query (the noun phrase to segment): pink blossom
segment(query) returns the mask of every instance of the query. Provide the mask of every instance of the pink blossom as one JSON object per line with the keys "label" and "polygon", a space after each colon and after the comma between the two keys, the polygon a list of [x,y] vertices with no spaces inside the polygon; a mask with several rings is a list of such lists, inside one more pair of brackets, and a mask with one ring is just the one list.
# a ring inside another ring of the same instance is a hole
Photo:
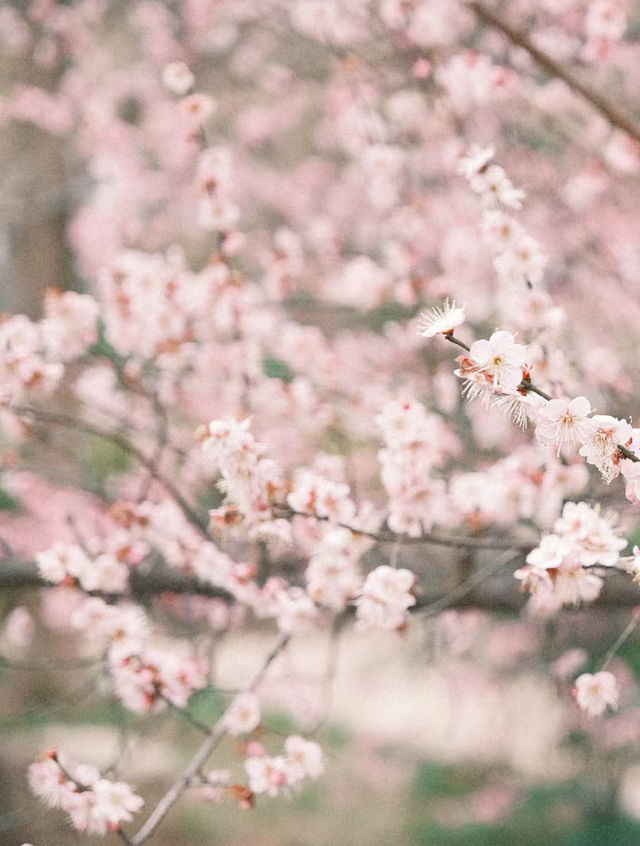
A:
{"label": "pink blossom", "polygon": [[566,399],[552,399],[545,405],[539,406],[536,427],[536,437],[540,443],[557,445],[558,456],[564,445],[584,444],[593,430],[588,416],[591,412],[591,405],[585,397],[581,396],[570,400]]}
{"label": "pink blossom", "polygon": [[364,584],[361,597],[357,600],[357,618],[362,627],[377,627],[385,629],[403,629],[406,625],[406,610],[415,604],[416,600],[411,591],[415,583],[415,575],[407,569],[395,569],[386,565],[382,565],[370,573],[367,577]]}
{"label": "pink blossom", "polygon": [[277,620],[280,631],[287,633],[291,633],[309,630],[318,622],[318,611],[312,599],[300,588],[292,587],[287,590],[281,590],[277,597]]}
{"label": "pink blossom", "polygon": [[593,507],[583,502],[576,503],[568,502],[564,505],[561,517],[555,523],[553,530],[564,535],[573,545],[573,551],[581,565],[588,566],[599,564],[606,566],[613,566],[619,561],[619,553],[626,545],[626,540],[617,536],[614,524],[615,514],[601,514],[599,506]]}
{"label": "pink blossom", "polygon": [[224,718],[224,724],[228,733],[233,736],[250,733],[259,725],[261,717],[260,703],[256,695],[252,693],[244,693],[235,698],[225,713]]}
{"label": "pink blossom", "polygon": [[54,757],[48,756],[39,761],[30,765],[28,771],[28,777],[29,785],[33,793],[45,803],[48,807],[53,808],[61,807],[65,804],[72,789],[72,785],[64,775]]}
{"label": "pink blossom", "polygon": [[183,96],[190,90],[194,83],[195,77],[188,67],[185,62],[172,62],[164,67],[162,73],[162,81],[168,91],[179,96]]}
{"label": "pink blossom", "polygon": [[566,538],[558,535],[548,534],[542,537],[539,545],[527,555],[526,560],[528,564],[541,569],[556,569],[561,565],[565,557],[571,551],[572,545]]}
{"label": "pink blossom", "polygon": [[473,343],[469,352],[469,357],[476,364],[478,371],[490,377],[494,389],[515,390],[522,380],[522,372],[526,358],[526,347],[520,344],[515,343],[513,335],[506,331],[500,330],[493,333],[488,340],[480,340]]}
{"label": "pink blossom", "polygon": [[280,756],[272,757],[266,756],[250,757],[245,761],[245,769],[249,778],[249,786],[252,792],[259,794],[265,793],[271,797],[276,797],[288,783],[288,770],[286,757]]}
{"label": "pink blossom", "polygon": [[419,327],[420,334],[425,337],[429,338],[441,333],[446,334],[453,332],[453,329],[462,324],[465,319],[464,307],[456,307],[455,302],[445,301],[442,307],[436,307],[430,311],[421,316]]}
{"label": "pink blossom", "polygon": [[285,741],[284,745],[288,779],[291,784],[296,784],[308,777],[316,779],[324,772],[323,753],[321,747],[315,742],[306,740],[297,735],[290,735]]}
{"label": "pink blossom", "polygon": [[589,717],[599,716],[605,712],[608,706],[615,710],[619,707],[619,692],[616,677],[611,673],[604,670],[595,674],[583,674],[576,679],[574,693],[579,707],[587,713]]}
{"label": "pink blossom", "polygon": [[589,419],[593,428],[591,435],[584,442],[580,448],[579,453],[585,457],[588,463],[594,464],[600,471],[605,482],[609,483],[619,475],[621,468],[620,464],[623,456],[618,446],[629,443],[632,436],[632,426],[627,422],[608,415],[595,415]]}
{"label": "pink blossom", "polygon": [[86,352],[91,345],[96,342],[98,335],[97,325],[99,306],[95,299],[91,296],[70,291],[63,292],[49,288],[45,298],[45,316],[40,325],[45,349],[48,357],[57,361],[65,362],[78,357]]}

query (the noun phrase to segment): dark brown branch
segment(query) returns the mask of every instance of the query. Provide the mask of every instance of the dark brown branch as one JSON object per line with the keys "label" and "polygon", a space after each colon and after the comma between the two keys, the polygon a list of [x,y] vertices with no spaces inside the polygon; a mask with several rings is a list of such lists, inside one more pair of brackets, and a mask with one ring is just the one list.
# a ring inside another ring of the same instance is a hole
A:
{"label": "dark brown branch", "polygon": [[[475,608],[488,611],[501,611],[516,612],[522,609],[526,598],[519,592],[518,583],[511,577],[501,580],[489,579],[508,564],[514,569],[525,564],[523,552],[516,558],[514,549],[514,556],[504,560],[500,558],[483,567],[462,583],[451,590],[420,596],[411,610],[418,611],[424,609],[431,613],[448,608]],[[124,597],[139,601],[148,600],[164,594],[204,596],[234,602],[234,598],[225,590],[198,581],[177,571],[173,572],[160,567],[155,567],[145,571],[132,570],[130,577],[130,590]],[[599,600],[587,607],[606,608],[632,608],[640,605],[640,593],[637,586],[629,577],[618,571],[609,569],[602,594]],[[53,586],[40,578],[34,563],[11,559],[0,560],[0,590],[45,588]],[[106,598],[117,599],[119,595],[109,594]],[[105,596],[98,591],[91,595]]]}
{"label": "dark brown branch", "polygon": [[[129,576],[129,590],[124,596],[133,600],[140,601],[164,594],[196,595],[212,598],[219,598],[229,602],[234,601],[232,595],[222,588],[204,583],[182,573],[158,566],[147,569],[132,569]],[[40,577],[35,564],[29,561],[4,558],[0,560],[0,590],[45,588],[54,586]],[[118,598],[119,594],[108,594],[98,591],[91,591],[89,595]]]}
{"label": "dark brown branch", "polygon": [[415,536],[403,535],[391,532],[374,532],[358,528],[346,523],[333,521],[328,517],[295,510],[284,504],[274,505],[274,516],[286,519],[297,516],[324,522],[329,522],[338,527],[346,529],[355,535],[360,535],[382,543],[399,543],[404,545],[429,544],[440,546],[465,549],[512,550],[530,551],[536,544],[497,539],[462,536],[442,535],[431,532]]}
{"label": "dark brown branch", "polygon": [[629,117],[605,97],[582,81],[573,71],[563,66],[542,50],[538,48],[522,30],[514,28],[497,13],[482,3],[476,1],[468,3],[469,7],[481,21],[501,31],[509,40],[513,44],[523,49],[534,59],[537,64],[553,76],[561,79],[577,94],[590,104],[614,126],[622,130],[640,143],[640,127]]}

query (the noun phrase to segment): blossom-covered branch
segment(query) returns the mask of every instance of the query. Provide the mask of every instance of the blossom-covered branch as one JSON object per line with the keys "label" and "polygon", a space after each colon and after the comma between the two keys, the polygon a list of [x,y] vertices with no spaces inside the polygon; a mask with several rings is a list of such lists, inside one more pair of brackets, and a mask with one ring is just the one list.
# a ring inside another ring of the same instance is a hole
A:
{"label": "blossom-covered branch", "polygon": [[614,126],[625,132],[640,144],[640,127],[612,101],[590,86],[570,69],[557,61],[550,55],[535,44],[525,31],[515,28],[500,14],[483,2],[472,1],[468,4],[480,20],[502,32],[514,46],[522,48],[534,59],[536,63],[554,77],[562,80],[577,94],[590,104]]}

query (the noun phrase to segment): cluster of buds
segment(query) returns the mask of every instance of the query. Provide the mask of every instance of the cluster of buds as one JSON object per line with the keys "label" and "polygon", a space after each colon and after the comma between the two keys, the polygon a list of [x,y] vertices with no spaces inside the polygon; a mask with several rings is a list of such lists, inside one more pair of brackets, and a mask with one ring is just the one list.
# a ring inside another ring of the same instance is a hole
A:
{"label": "cluster of buds", "polygon": [[55,749],[29,767],[28,778],[31,789],[49,808],[60,808],[67,813],[74,828],[87,834],[104,835],[109,831],[117,831],[123,823],[130,821],[143,804],[143,799],[135,794],[126,782],[114,782],[101,776],[97,768],[91,765],[70,766],[63,762]]}

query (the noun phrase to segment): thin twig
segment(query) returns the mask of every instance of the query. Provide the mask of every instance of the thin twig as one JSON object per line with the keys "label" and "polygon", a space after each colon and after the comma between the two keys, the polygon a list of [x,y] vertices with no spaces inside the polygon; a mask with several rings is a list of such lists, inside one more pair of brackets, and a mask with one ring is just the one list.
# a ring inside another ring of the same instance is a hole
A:
{"label": "thin twig", "polygon": [[620,647],[624,644],[637,628],[640,623],[640,612],[638,612],[633,615],[632,619],[609,650],[606,655],[600,671],[604,671]]}
{"label": "thin twig", "polygon": [[112,443],[137,460],[165,489],[178,506],[188,521],[196,527],[204,538],[209,539],[208,526],[207,520],[197,513],[175,487],[172,482],[159,472],[154,459],[148,457],[128,440],[121,435],[105,431],[75,418],[32,407],[14,406],[10,409],[19,416],[30,417],[36,421],[90,434]]}
{"label": "thin twig", "polygon": [[15,661],[0,654],[0,666],[13,670],[24,671],[34,671],[38,672],[43,671],[68,671],[90,667],[100,664],[105,663],[106,659],[104,655],[82,658],[65,660],[55,659],[36,661]]}
{"label": "thin twig", "polygon": [[159,419],[159,427],[157,433],[157,437],[156,448],[154,454],[150,460],[153,467],[156,468],[156,473],[149,471],[143,480],[138,495],[137,501],[140,502],[144,500],[148,497],[152,482],[156,476],[158,466],[168,442],[169,423],[166,409],[160,401],[155,392],[152,395],[152,401],[155,414]]}
{"label": "thin twig", "polygon": [[516,558],[520,557],[520,551],[511,550],[481,569],[471,575],[450,591],[437,600],[421,607],[419,613],[427,617],[433,616],[469,594],[477,587]]}
{"label": "thin twig", "polygon": [[465,537],[458,537],[433,533],[424,533],[418,536],[403,535],[390,532],[373,532],[358,528],[346,523],[332,520],[327,516],[299,511],[284,504],[274,505],[274,516],[286,518],[293,516],[298,516],[324,522],[329,522],[333,525],[346,529],[355,535],[360,535],[382,543],[399,543],[409,545],[430,543],[435,545],[455,548],[494,549],[529,551],[533,548],[532,543],[517,543],[513,541]]}
{"label": "thin twig", "polygon": [[[148,840],[202,768],[214,750],[227,733],[225,714],[218,720],[185,769],[182,775],[171,787],[160,800],[145,822],[134,837],[130,839],[130,846],[140,846]],[[253,692],[263,679],[269,667],[289,642],[290,636],[284,634],[279,636],[277,641],[249,686],[246,691]]]}
{"label": "thin twig", "polygon": [[180,707],[176,705],[169,698],[160,692],[158,697],[163,700],[171,709],[178,713],[188,721],[193,726],[207,736],[211,731],[211,727],[202,722],[186,707]]}

